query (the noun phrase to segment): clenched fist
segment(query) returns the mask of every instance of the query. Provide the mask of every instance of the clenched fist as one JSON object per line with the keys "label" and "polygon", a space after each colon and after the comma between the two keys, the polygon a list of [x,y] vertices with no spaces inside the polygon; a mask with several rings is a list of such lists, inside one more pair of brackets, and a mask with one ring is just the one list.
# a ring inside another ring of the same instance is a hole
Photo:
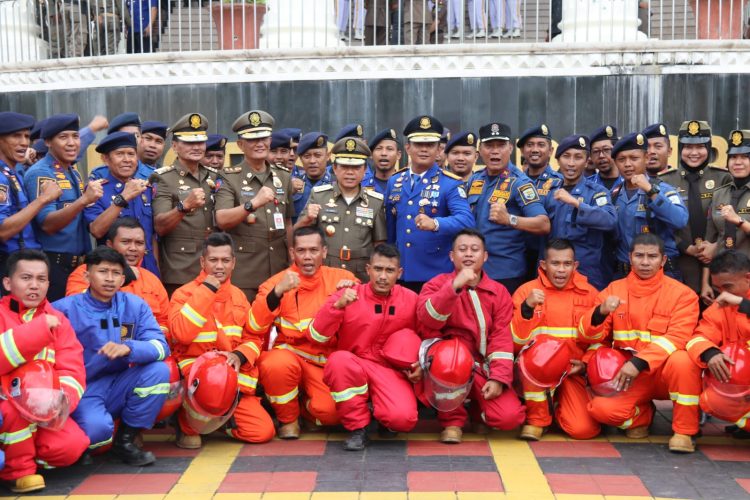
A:
{"label": "clenched fist", "polygon": [[298,287],[300,282],[299,274],[295,272],[291,271],[287,271],[282,279],[274,288],[274,293],[279,297],[283,296],[283,294],[289,291]]}
{"label": "clenched fist", "polygon": [[510,221],[510,215],[508,211],[504,201],[499,201],[492,204],[490,208],[489,216],[489,220],[497,224],[505,225],[509,225]]}
{"label": "clenched fist", "polygon": [[183,201],[183,205],[186,210],[191,211],[196,209],[201,208],[205,205],[205,192],[201,187],[192,189],[187,198]]}
{"label": "clenched fist", "polygon": [[538,305],[544,304],[545,299],[545,295],[543,290],[537,289],[533,289],[525,301],[528,306],[533,309]]}
{"label": "clenched fist", "polygon": [[346,288],[340,298],[333,304],[336,309],[342,309],[349,305],[357,300],[357,293],[355,289],[351,288]]}
{"label": "clenched fist", "polygon": [[273,190],[267,186],[263,186],[259,191],[257,195],[252,199],[255,208],[257,209],[265,205],[274,201],[275,195]]}
{"label": "clenched fist", "polygon": [[97,179],[89,182],[82,196],[81,197],[87,206],[94,203],[100,199],[103,195],[103,184],[106,179]]}
{"label": "clenched fist", "polygon": [[620,304],[624,304],[626,301],[623,300],[616,296],[608,296],[605,300],[599,307],[600,313],[605,316],[613,312],[618,308]]}
{"label": "clenched fist", "polygon": [[464,268],[457,274],[453,281],[452,285],[455,290],[459,290],[468,284],[475,282],[479,277],[473,269],[469,268]]}

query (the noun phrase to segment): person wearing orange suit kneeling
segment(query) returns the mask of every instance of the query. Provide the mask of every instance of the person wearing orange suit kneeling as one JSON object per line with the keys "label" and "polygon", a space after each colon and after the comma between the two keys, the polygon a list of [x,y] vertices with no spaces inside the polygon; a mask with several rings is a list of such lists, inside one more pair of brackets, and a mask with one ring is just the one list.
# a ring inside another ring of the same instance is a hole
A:
{"label": "person wearing orange suit kneeling", "polygon": [[[188,382],[188,396],[199,387],[190,387],[190,377],[196,374],[191,369],[196,360],[211,351],[217,351],[224,356],[235,373],[225,372],[226,377],[218,381],[212,378],[210,383],[218,383],[215,393],[234,392],[238,384],[242,396],[226,429],[230,436],[243,441],[257,443],[269,441],[274,435],[273,422],[256,395],[258,376],[257,359],[261,352],[263,341],[249,326],[250,305],[244,293],[230,281],[236,263],[233,240],[227,233],[213,233],[205,239],[200,259],[201,273],[192,281],[177,289],[170,300],[169,325],[174,347],[174,353],[184,377]],[[177,446],[190,449],[201,447],[200,428],[195,428],[195,414],[201,410],[190,405],[191,398],[187,397],[182,409],[178,413],[179,424]],[[212,359],[207,365],[214,366],[218,360]]]}
{"label": "person wearing orange suit kneeling", "polygon": [[615,391],[614,395],[593,397],[588,406],[590,415],[600,423],[621,427],[629,438],[645,438],[654,413],[653,399],[671,399],[673,403],[672,437],[669,442],[670,452],[694,453],[695,447],[692,437],[699,431],[699,409],[700,379],[692,362],[684,350],[697,324],[699,312],[698,297],[690,288],[664,274],[664,266],[667,260],[663,241],[653,233],[641,233],[634,238],[630,250],[631,271],[625,278],[613,282],[596,297],[596,307],[582,317],[579,327],[579,339],[589,343],[611,342],[614,349],[634,354],[619,370],[612,381]]}
{"label": "person wearing orange suit kneeling", "polygon": [[[553,355],[537,356],[539,362],[519,363],[520,367],[538,368],[542,376],[536,376],[523,368],[519,373],[526,404],[526,423],[521,430],[520,439],[539,441],[544,431],[553,422],[549,403],[551,397],[556,402],[554,416],[564,432],[576,439],[591,439],[600,432],[600,425],[588,413],[586,408],[590,398],[586,388],[586,381],[583,376],[586,344],[577,342],[577,326],[583,315],[593,307],[595,298],[598,292],[577,269],[578,263],[573,246],[570,241],[563,239],[553,239],[546,244],[544,258],[541,262],[537,278],[523,285],[513,294],[514,312],[511,328],[516,353],[525,361],[536,352],[532,344],[550,341],[559,343]],[[546,387],[539,381],[543,379],[550,379],[551,386]],[[557,361],[557,366],[552,366],[552,361]]]}

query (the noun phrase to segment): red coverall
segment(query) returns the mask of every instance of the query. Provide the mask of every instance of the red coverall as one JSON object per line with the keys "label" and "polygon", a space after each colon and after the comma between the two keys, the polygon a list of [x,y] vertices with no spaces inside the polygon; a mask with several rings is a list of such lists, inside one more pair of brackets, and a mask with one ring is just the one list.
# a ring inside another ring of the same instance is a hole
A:
{"label": "red coverall", "polygon": [[[21,365],[33,359],[43,359],[53,364],[59,376],[60,386],[68,397],[71,414],[75,410],[85,389],[85,370],[83,360],[83,350],[69,321],[63,314],[53,308],[46,300],[36,308],[26,309],[23,304],[10,296],[6,296],[0,302],[0,351],[0,375],[8,374]],[[23,418],[9,401],[2,399],[0,403],[0,411],[4,417],[0,430],[0,441],[6,457],[5,467],[0,472],[0,480],[12,480],[35,473],[38,463],[44,466],[61,467],[73,464],[89,446],[89,439],[72,418],[67,419],[62,429],[54,432],[38,426]],[[47,328],[45,314],[55,315],[60,321],[60,325],[52,332]]]}
{"label": "red coverall", "polygon": [[[252,307],[250,318],[250,330],[260,336],[268,333],[272,325],[276,326],[277,335],[273,349],[263,353],[259,360],[260,381],[279,421],[283,424],[295,422],[301,414],[298,396],[301,390],[305,395],[305,404],[302,411],[305,418],[319,425],[335,425],[339,423],[334,402],[328,387],[323,381],[323,367],[332,348],[310,340],[307,330],[312,320],[331,294],[335,292],[337,284],[342,280],[358,281],[352,273],[343,269],[321,266],[312,277],[303,276],[295,264],[290,268],[274,275],[261,285]],[[270,311],[267,300],[269,294],[289,270],[299,273],[300,286],[284,294],[276,308]]]}
{"label": "red coverall", "polygon": [[[170,328],[174,345],[173,353],[183,374],[187,378],[192,364],[201,354],[213,350],[241,352],[247,360],[240,368],[239,384],[242,397],[233,415],[237,427],[229,431],[234,438],[249,442],[265,442],[273,438],[275,431],[271,418],[262,406],[259,398],[255,394],[258,378],[257,359],[261,351],[262,339],[248,328],[250,305],[243,291],[227,281],[215,292],[202,284],[207,274],[202,272],[196,279],[177,289],[172,296],[170,310]],[[183,407],[178,414],[182,431],[189,435],[197,434],[186,422]]]}
{"label": "red coverall", "polygon": [[[740,306],[727,306],[721,307],[715,303],[705,310],[693,337],[687,343],[686,349],[689,356],[694,361],[699,372],[703,369],[707,368],[707,364],[701,359],[701,355],[708,350],[713,348],[717,349],[727,344],[738,343],[745,345],[750,339],[750,319],[746,310],[740,311],[741,306],[744,310],[748,305],[747,300],[750,296],[749,292]],[[731,416],[737,425],[744,430],[750,430],[750,413],[739,413],[733,415],[731,410],[723,409],[727,419]],[[701,406],[704,411],[710,412],[712,408],[706,407],[705,397],[701,396]]]}
{"label": "red coverall", "polygon": [[[613,282],[596,297],[596,307],[582,317],[579,327],[579,339],[589,343],[600,343],[611,339],[614,348],[631,350],[649,365],[633,381],[629,389],[611,397],[593,397],[587,408],[595,420],[604,424],[617,426],[623,429],[648,426],[654,414],[653,399],[672,399],[674,408],[672,427],[675,433],[694,435],[699,430],[698,402],[701,386],[699,372],[684,350],[686,343],[691,337],[696,326],[699,314],[698,297],[690,288],[664,274],[662,269],[657,275],[647,280],[640,279],[632,272],[625,278]],[[608,296],[616,296],[625,301],[598,326],[592,325],[592,315]]]}
{"label": "red coverall", "polygon": [[388,428],[400,432],[409,432],[417,423],[417,406],[413,386],[401,371],[392,367],[382,354],[383,346],[393,333],[403,329],[416,330],[416,315],[417,295],[410,290],[396,285],[388,296],[376,295],[369,284],[356,285],[357,300],[342,309],[335,308],[334,303],[343,295],[344,289],[332,295],[316,315],[309,329],[310,339],[321,344],[337,345],[337,350],[330,355],[324,369],[324,381],[330,388],[342,426],[351,431],[366,427],[371,420],[367,402],[371,398],[375,419]]}
{"label": "red coverall", "polygon": [[[456,272],[440,274],[425,284],[419,296],[417,315],[421,329],[420,333],[423,338],[457,338],[465,343],[473,353],[479,367],[475,367],[474,381],[469,397],[472,401],[472,410],[490,427],[505,430],[513,429],[525,421],[525,409],[512,388],[513,374],[513,342],[509,326],[513,312],[513,304],[507,289],[484,274],[475,289],[465,288],[458,293],[452,287]],[[438,419],[443,426],[463,426],[469,418],[465,408],[461,406],[451,412],[438,412]],[[488,379],[500,382],[504,387],[500,396],[491,400],[484,400],[481,389]]]}
{"label": "red coverall", "polygon": [[[572,359],[585,360],[584,352],[588,346],[577,342],[577,326],[583,315],[590,312],[598,292],[581,273],[575,272],[564,289],[558,290],[549,280],[544,271],[540,269],[537,279],[524,284],[513,294],[514,312],[511,328],[516,354],[536,335],[545,335],[566,340],[569,345]],[[586,381],[582,375],[567,376],[554,391],[555,417],[563,430],[575,439],[589,439],[595,437],[600,431],[600,424],[589,415],[587,407],[590,397],[586,387]],[[540,427],[548,427],[552,422],[546,390],[537,386],[527,379],[519,370],[527,410],[526,423]],[[544,303],[536,307],[531,318],[527,319],[522,316],[522,305],[533,289],[543,290],[545,297]]]}

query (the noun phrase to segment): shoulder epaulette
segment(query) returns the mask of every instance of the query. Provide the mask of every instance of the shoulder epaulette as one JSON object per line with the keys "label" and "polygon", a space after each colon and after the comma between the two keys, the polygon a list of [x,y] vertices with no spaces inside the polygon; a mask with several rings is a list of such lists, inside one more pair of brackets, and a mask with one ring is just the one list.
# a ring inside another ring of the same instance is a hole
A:
{"label": "shoulder epaulette", "polygon": [[369,196],[380,200],[384,200],[384,195],[374,190],[369,189],[364,192]]}
{"label": "shoulder epaulette", "polygon": [[322,192],[323,192],[334,189],[332,188],[334,187],[330,184],[325,184],[321,185],[318,185],[313,187],[313,192],[317,193]]}
{"label": "shoulder epaulette", "polygon": [[231,174],[240,173],[242,170],[241,166],[237,165],[239,166],[226,167],[222,169],[221,173],[226,174]]}
{"label": "shoulder epaulette", "polygon": [[165,166],[155,170],[154,173],[158,174],[160,175],[171,171],[176,169],[175,168],[173,164],[169,166]]}
{"label": "shoulder epaulette", "polygon": [[408,167],[404,167],[397,169],[394,173],[394,174],[403,172],[404,171],[408,169]]}
{"label": "shoulder epaulette", "polygon": [[451,172],[441,169],[441,173],[445,175],[450,178],[461,181],[463,180],[461,177]]}
{"label": "shoulder epaulette", "polygon": [[289,173],[291,173],[291,170],[285,166],[280,166],[275,164],[271,164],[271,168],[273,168]]}
{"label": "shoulder epaulette", "polygon": [[725,168],[720,166],[714,165],[708,165],[708,169],[709,168],[717,170],[720,170],[728,173],[728,170]]}
{"label": "shoulder epaulette", "polygon": [[207,166],[203,166],[205,169],[213,173],[218,174],[219,172],[220,171],[212,167]]}
{"label": "shoulder epaulette", "polygon": [[679,170],[675,167],[670,167],[669,169],[663,172],[661,172],[658,174],[656,175],[660,176],[664,176],[678,171]]}
{"label": "shoulder epaulette", "polygon": [[484,171],[486,169],[486,165],[478,165],[480,166],[475,165],[472,170],[472,173],[475,173]]}

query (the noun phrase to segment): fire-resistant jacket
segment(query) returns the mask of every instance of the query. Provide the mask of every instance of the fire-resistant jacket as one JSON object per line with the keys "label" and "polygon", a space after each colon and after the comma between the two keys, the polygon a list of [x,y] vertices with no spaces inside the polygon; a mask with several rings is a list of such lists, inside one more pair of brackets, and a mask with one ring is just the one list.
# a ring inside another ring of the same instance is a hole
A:
{"label": "fire-resistant jacket", "polygon": [[417,315],[420,326],[420,335],[424,338],[458,338],[470,348],[476,360],[484,365],[489,378],[510,386],[513,379],[513,342],[510,330],[510,324],[513,313],[513,303],[507,289],[492,279],[485,272],[475,289],[465,287],[457,293],[452,286],[456,271],[439,275],[424,285],[419,296]]}
{"label": "fire-resistant jacket", "polygon": [[694,362],[703,368],[708,367],[701,357],[704,352],[712,348],[719,348],[727,344],[739,342],[744,344],[750,340],[750,308],[750,291],[739,306],[726,306],[722,307],[715,303],[705,310],[692,338],[687,343],[686,349]]}

